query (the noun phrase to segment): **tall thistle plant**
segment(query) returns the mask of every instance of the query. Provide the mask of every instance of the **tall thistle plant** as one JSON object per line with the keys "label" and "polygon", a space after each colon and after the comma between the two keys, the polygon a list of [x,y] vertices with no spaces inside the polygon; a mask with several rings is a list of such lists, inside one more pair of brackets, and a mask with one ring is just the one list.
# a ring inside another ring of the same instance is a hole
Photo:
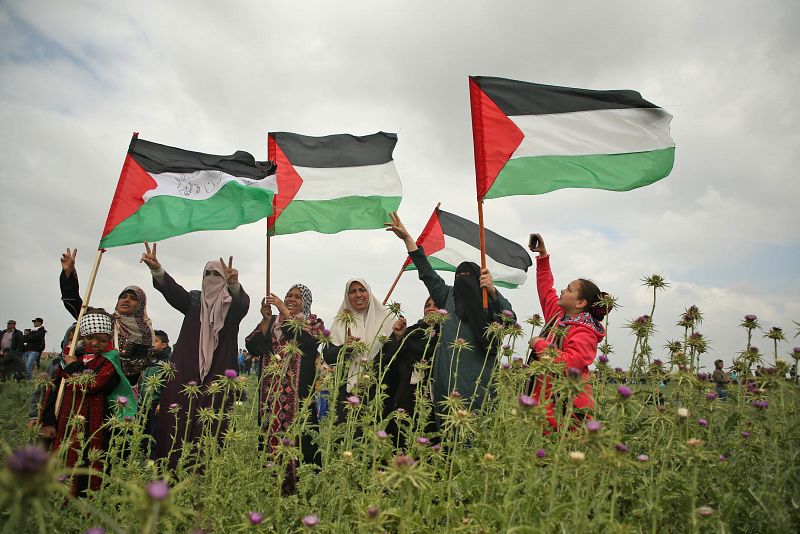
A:
{"label": "tall thistle plant", "polygon": [[774,357],[776,366],[778,362],[778,341],[787,341],[787,340],[781,327],[773,327],[762,337],[770,339],[773,341],[774,353]]}

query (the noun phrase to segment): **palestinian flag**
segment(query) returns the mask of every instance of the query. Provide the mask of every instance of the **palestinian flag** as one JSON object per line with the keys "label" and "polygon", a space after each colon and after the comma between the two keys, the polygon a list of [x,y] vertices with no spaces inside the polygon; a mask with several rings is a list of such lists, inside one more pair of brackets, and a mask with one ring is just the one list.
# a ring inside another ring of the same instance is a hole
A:
{"label": "palestinian flag", "polygon": [[267,217],[273,213],[273,198],[276,192],[275,165],[271,162],[257,162],[251,154],[239,150],[232,155],[213,155],[179,149],[140,139],[134,135],[129,148],[111,205],[99,247],[106,248],[148,241],[154,241],[201,230],[226,230]]}
{"label": "palestinian flag", "polygon": [[551,86],[492,77],[470,77],[470,94],[478,199],[494,198],[513,195],[540,194],[563,188],[589,188],[624,191],[648,185],[666,176],[671,172],[674,160],[674,145],[669,129],[671,114],[643,99],[638,92],[630,90],[615,90],[603,91]]}
{"label": "palestinian flag", "polygon": [[275,197],[275,214],[269,219],[270,235],[279,235],[310,231],[332,234],[345,230],[382,228],[389,219],[388,213],[398,209],[402,194],[400,180],[393,161],[393,151],[397,141],[397,134],[381,132],[361,137],[345,134],[314,137],[284,132],[268,133],[268,156],[277,166],[278,192]]}
{"label": "palestinian flag", "polygon": [[[455,272],[460,262],[471,261],[480,264],[480,249],[479,226],[468,220],[442,210],[437,207],[416,242],[417,245],[423,248],[434,270],[438,270]],[[486,264],[493,277],[495,285],[508,288],[515,288],[524,283],[527,277],[527,270],[533,263],[524,247],[485,228]],[[404,270],[416,270],[414,265],[408,257],[404,265]]]}

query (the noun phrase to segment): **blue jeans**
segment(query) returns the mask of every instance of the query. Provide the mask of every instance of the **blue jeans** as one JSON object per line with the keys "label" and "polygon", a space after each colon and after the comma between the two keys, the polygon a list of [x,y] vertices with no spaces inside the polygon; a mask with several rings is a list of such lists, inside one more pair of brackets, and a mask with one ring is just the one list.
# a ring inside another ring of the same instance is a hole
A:
{"label": "blue jeans", "polygon": [[23,360],[25,363],[26,372],[29,379],[32,378],[32,373],[34,364],[38,365],[40,356],[40,352],[34,351],[27,351],[23,353]]}

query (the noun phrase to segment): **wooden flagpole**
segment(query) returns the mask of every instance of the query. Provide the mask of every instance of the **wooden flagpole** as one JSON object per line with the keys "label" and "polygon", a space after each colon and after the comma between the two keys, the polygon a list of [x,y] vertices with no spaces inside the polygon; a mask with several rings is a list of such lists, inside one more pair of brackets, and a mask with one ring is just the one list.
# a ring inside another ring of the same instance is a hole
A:
{"label": "wooden flagpole", "polygon": [[[67,357],[75,358],[75,352],[79,336],[80,326],[80,322],[88,307],[96,277],[102,256],[106,249],[99,248],[91,271],[89,280],[77,319],[75,328],[70,345]],[[60,411],[62,403],[65,386],[65,380],[62,379],[56,399],[55,410],[56,418]]]}
{"label": "wooden flagpole", "polygon": [[404,272],[405,263],[401,268],[394,281],[387,294],[383,300],[382,304],[385,305],[396,286],[401,277]]}
{"label": "wooden flagpole", "polygon": [[266,292],[265,297],[268,297],[270,294],[270,261],[271,257],[270,252],[270,234],[268,229],[266,240]]}
{"label": "wooden flagpole", "polygon": [[[478,203],[479,234],[480,243],[481,270],[486,269],[485,235],[484,232],[483,203],[483,199],[478,198]],[[485,312],[488,312],[488,289],[483,286],[482,291],[483,308]]]}

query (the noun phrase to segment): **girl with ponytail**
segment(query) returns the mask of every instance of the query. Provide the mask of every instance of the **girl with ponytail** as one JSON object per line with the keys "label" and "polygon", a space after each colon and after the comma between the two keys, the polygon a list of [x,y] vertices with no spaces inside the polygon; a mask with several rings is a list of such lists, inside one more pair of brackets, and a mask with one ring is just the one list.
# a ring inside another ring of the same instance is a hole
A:
{"label": "girl with ponytail", "polygon": [[[545,327],[540,336],[531,339],[532,357],[538,360],[550,346],[555,350],[554,362],[565,364],[567,373],[580,376],[585,382],[584,390],[573,399],[573,410],[579,419],[589,416],[589,412],[595,407],[589,380],[589,365],[594,362],[599,344],[606,335],[602,320],[606,314],[606,308],[601,304],[605,294],[591,281],[581,278],[571,281],[559,296],[554,287],[554,281],[544,241],[539,234],[531,234],[531,251],[538,253],[536,264],[538,294],[545,321]],[[557,428],[555,417],[555,401],[552,397],[550,384],[547,378],[537,377],[534,386],[534,398],[547,405],[547,418],[552,428]]]}

